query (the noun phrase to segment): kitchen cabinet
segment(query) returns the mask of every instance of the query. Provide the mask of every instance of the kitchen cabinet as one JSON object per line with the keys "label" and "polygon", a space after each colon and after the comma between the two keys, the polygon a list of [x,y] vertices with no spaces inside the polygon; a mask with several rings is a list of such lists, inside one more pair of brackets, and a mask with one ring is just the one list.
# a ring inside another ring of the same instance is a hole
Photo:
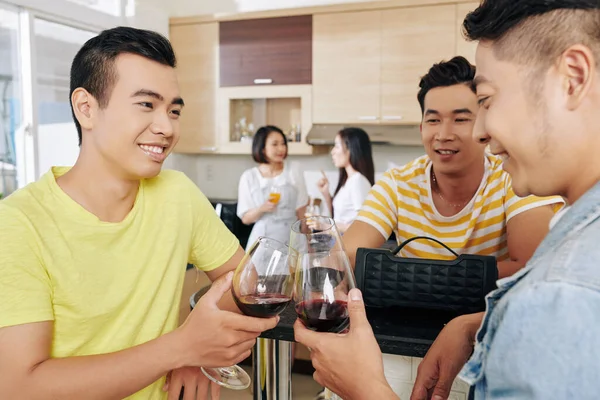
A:
{"label": "kitchen cabinet", "polygon": [[411,7],[394,9],[315,15],[313,22],[313,123],[356,123],[417,124],[421,122],[421,115],[417,99],[419,78],[435,63],[453,57],[456,52],[456,5],[437,5],[433,6]]}
{"label": "kitchen cabinet", "polygon": [[276,85],[274,86],[254,86],[223,88],[219,88],[217,104],[219,125],[218,129],[219,135],[218,147],[220,153],[231,154],[251,154],[252,136],[259,127],[265,125],[275,125],[282,129],[292,140],[288,139],[288,155],[304,155],[313,154],[313,147],[307,144],[305,139],[312,122],[311,85]]}
{"label": "kitchen cabinet", "polygon": [[457,24],[458,30],[457,34],[456,53],[457,55],[461,55],[468,59],[472,64],[475,64],[475,55],[477,44],[477,42],[471,42],[466,40],[463,35],[462,30],[463,21],[467,14],[475,9],[479,6],[479,2],[472,2],[468,3],[463,3],[457,4]]}
{"label": "kitchen cabinet", "polygon": [[381,58],[381,102],[379,118],[383,123],[420,123],[422,118],[420,107],[417,100],[420,77],[426,73],[433,64],[452,58],[455,54],[455,38],[456,10],[454,5],[444,5],[440,6],[416,7],[389,10],[382,13]]}
{"label": "kitchen cabinet", "polygon": [[313,21],[313,123],[326,123],[373,122],[379,115],[380,106],[381,40],[381,10],[315,15]]}
{"label": "kitchen cabinet", "polygon": [[242,20],[236,21],[223,21],[219,25],[220,87],[236,86],[247,86],[257,84],[288,85],[293,84],[310,84],[312,80],[312,16],[308,15],[297,16]]}
{"label": "kitchen cabinet", "polygon": [[181,95],[186,104],[180,118],[180,139],[174,151],[180,153],[208,153],[217,151],[216,99],[218,75],[218,26],[216,22],[186,25],[172,25],[170,29],[170,39],[176,54],[178,65],[176,69],[180,87]]}

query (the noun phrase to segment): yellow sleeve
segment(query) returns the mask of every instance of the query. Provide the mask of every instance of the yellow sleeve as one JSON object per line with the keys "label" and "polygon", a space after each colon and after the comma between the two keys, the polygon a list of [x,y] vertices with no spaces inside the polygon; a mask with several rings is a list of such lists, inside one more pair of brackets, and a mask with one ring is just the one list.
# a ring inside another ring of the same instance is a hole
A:
{"label": "yellow sleeve", "polygon": [[191,202],[192,206],[193,230],[192,244],[189,261],[192,264],[202,271],[211,271],[225,264],[235,253],[239,246],[239,241],[226,226],[216,213],[213,207],[206,197],[194,183],[189,180]]}
{"label": "yellow sleeve", "polygon": [[37,237],[31,228],[30,221],[18,210],[13,209],[0,203],[0,328],[5,327],[37,322],[54,320],[52,301],[52,290],[51,281],[39,255]]}
{"label": "yellow sleeve", "polygon": [[506,195],[504,198],[506,221],[508,221],[513,217],[521,213],[534,208],[548,205],[552,206],[554,213],[558,212],[565,204],[565,201],[560,196],[544,197],[530,196],[524,197],[520,197],[515,194],[512,188],[512,182],[509,176],[505,182],[505,189]]}
{"label": "yellow sleeve", "polygon": [[394,178],[391,170],[385,173],[382,177],[370,190],[356,219],[357,220],[367,223],[375,228],[387,239],[391,234],[394,229],[396,229],[398,221],[398,211],[397,207],[398,201],[398,194],[397,183]]}

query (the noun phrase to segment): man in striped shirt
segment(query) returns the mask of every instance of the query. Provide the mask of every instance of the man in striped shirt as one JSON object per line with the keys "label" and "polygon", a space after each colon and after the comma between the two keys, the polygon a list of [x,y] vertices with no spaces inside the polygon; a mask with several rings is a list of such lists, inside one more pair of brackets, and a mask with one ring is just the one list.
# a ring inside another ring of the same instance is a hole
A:
{"label": "man in striped shirt", "polygon": [[[458,253],[478,254],[495,256],[498,261],[499,278],[510,276],[524,265],[548,231],[548,224],[554,214],[564,203],[560,197],[540,198],[532,196],[521,198],[515,195],[511,186],[511,178],[502,168],[502,159],[486,152],[485,144],[473,140],[473,131],[479,106],[473,83],[476,68],[463,57],[456,57],[451,60],[434,65],[421,80],[418,98],[423,114],[421,129],[426,154],[402,167],[388,170],[371,190],[357,218],[344,236],[345,246],[353,263],[357,248],[364,247],[379,248],[394,231],[399,243],[416,236],[427,236],[441,241]],[[435,242],[418,240],[410,243],[402,250],[402,256],[437,259],[450,259],[454,256]]]}

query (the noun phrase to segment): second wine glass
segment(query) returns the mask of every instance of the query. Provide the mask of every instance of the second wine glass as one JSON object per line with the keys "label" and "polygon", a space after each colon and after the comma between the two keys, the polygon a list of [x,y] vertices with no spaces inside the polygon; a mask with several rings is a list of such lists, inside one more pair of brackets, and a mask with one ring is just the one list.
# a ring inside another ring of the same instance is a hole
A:
{"label": "second wine glass", "polygon": [[[232,295],[239,309],[247,316],[266,318],[273,317],[281,313],[292,300],[293,282],[291,278],[295,262],[290,255],[288,246],[271,238],[260,237],[251,247],[235,270],[232,287]],[[202,368],[203,372],[213,381],[229,389],[242,390],[250,386],[251,380],[248,374],[237,365],[232,367],[210,368]]]}
{"label": "second wine glass", "polygon": [[297,253],[296,264],[294,299],[296,312],[299,318],[307,328],[322,332],[340,332],[347,328],[349,323],[347,304],[349,290],[355,287],[355,281],[349,261],[344,249],[339,232],[332,218],[317,216],[307,220],[299,220],[293,225],[290,240],[290,247]]}

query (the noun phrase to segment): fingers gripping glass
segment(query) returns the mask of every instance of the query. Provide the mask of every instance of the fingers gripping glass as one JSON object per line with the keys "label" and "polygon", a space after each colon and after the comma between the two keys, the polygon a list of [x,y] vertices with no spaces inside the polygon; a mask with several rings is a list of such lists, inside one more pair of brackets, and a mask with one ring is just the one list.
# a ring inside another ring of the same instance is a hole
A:
{"label": "fingers gripping glass", "polygon": [[[292,274],[294,262],[287,246],[275,240],[261,236],[252,246],[235,270],[232,287],[232,295],[238,307],[245,315],[254,317],[267,318],[280,314],[291,301],[293,288]],[[248,388],[251,382],[249,375],[237,365],[232,367],[210,368],[202,368],[203,372],[214,382],[229,389],[240,390]]]}

